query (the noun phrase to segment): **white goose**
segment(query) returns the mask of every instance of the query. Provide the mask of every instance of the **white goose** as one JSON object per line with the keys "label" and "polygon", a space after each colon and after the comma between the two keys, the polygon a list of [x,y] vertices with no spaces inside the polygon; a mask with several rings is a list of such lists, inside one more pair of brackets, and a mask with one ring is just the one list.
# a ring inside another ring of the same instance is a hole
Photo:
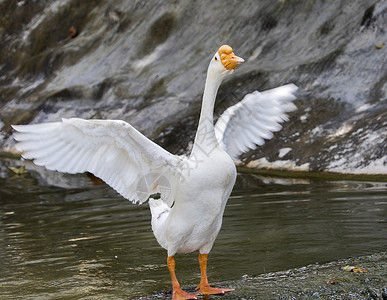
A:
{"label": "white goose", "polygon": [[[247,150],[263,144],[265,139],[270,139],[274,132],[281,129],[279,123],[287,119],[286,113],[296,108],[292,101],[297,87],[291,84],[260,93],[256,91],[245,96],[243,100],[226,110],[213,127],[213,111],[217,91],[224,77],[232,73],[236,67],[245,61],[234,54],[230,46],[225,45],[220,47],[211,60],[208,69],[199,124],[192,151],[190,156],[177,156],[168,152],[147,138],[126,122],[115,120],[104,120],[64,119],[60,122],[29,125],[15,125],[16,148],[27,159],[33,159],[36,164],[52,170],[69,173],[90,172],[103,180],[123,196],[135,203],[142,203],[149,199],[149,204],[152,216],[152,228],[157,241],[168,253],[167,264],[171,276],[173,291],[173,299],[196,299],[197,294],[188,294],[181,289],[175,274],[174,254],[191,252],[199,250],[199,261],[201,272],[201,281],[197,288],[199,294],[218,294],[234,290],[209,287],[206,271],[208,255],[219,232],[226,203],[234,185],[236,177],[236,170],[233,159]],[[160,193],[160,199],[156,200],[148,197],[156,193]]]}

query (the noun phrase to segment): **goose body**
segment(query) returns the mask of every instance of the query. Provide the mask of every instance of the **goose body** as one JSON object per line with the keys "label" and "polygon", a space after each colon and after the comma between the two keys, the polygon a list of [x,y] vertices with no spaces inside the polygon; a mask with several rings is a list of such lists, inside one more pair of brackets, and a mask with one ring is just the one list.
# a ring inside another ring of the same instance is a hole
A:
{"label": "goose body", "polygon": [[223,213],[229,196],[235,183],[236,175],[235,165],[229,156],[221,148],[219,151],[215,151],[208,156],[204,155],[194,159],[200,159],[200,168],[197,168],[195,161],[189,161],[188,169],[182,174],[183,178],[176,190],[176,200],[174,205],[171,209],[161,200],[155,200],[151,199],[149,203],[152,214],[152,228],[156,238],[161,246],[168,251],[168,256],[173,256],[177,253],[188,253],[198,250],[203,254],[208,254],[221,227]]}
{"label": "goose body", "polygon": [[[225,45],[220,47],[212,58],[208,69],[199,123],[192,151],[189,156],[175,156],[151,141],[126,122],[117,120],[104,120],[64,119],[60,122],[29,125],[14,125],[17,150],[21,151],[24,158],[34,160],[35,164],[43,166],[51,170],[70,173],[90,172],[103,180],[123,196],[135,203],[142,203],[148,200],[152,218],[152,229],[158,242],[168,253],[167,262],[171,277],[173,290],[173,299],[194,299],[198,296],[182,291],[175,275],[175,254],[199,251],[199,261],[201,272],[201,281],[198,288],[200,294],[216,294],[231,291],[231,289],[217,289],[209,286],[206,272],[207,258],[221,227],[224,210],[236,178],[236,169],[233,160],[242,153],[264,143],[264,139],[272,138],[272,133],[281,129],[280,123],[288,118],[286,113],[295,109],[293,102],[297,87],[291,84],[261,93],[256,92],[246,95],[244,99],[226,110],[214,126],[213,113],[216,95],[223,78],[232,73],[243,60],[235,55],[229,46]],[[160,193],[160,199],[149,198],[154,193]]]}

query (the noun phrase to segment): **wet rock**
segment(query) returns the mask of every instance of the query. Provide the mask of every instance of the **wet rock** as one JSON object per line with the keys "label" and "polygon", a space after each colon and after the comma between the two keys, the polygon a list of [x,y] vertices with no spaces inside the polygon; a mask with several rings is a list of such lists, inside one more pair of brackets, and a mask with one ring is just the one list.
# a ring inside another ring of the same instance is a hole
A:
{"label": "wet rock", "polygon": [[[385,299],[387,290],[387,253],[381,253],[363,257],[347,259],[323,264],[315,264],[295,269],[279,272],[262,274],[257,276],[244,274],[240,280],[215,284],[216,286],[233,287],[235,291],[224,295],[221,299],[321,299]],[[358,273],[343,271],[341,267],[349,264],[353,264],[360,265],[370,270],[366,273]],[[148,297],[145,299],[158,299],[158,295],[154,297]]]}
{"label": "wet rock", "polygon": [[[262,158],[275,167],[289,161],[296,166],[307,166],[312,171],[332,171],[348,173],[387,173],[386,125],[387,70],[386,42],[387,3],[381,0],[371,4],[366,0],[326,2],[270,1],[238,5],[238,9],[220,0],[205,4],[194,2],[181,3],[156,1],[100,1],[96,6],[81,0],[51,1],[6,1],[0,2],[0,11],[7,11],[1,21],[0,38],[0,123],[1,129],[0,144],[3,149],[12,151],[14,143],[10,135],[10,124],[33,123],[59,120],[64,117],[108,118],[125,120],[168,149],[179,154],[189,151],[196,129],[208,61],[220,44],[230,44],[246,61],[220,88],[215,110],[216,117],[246,94],[255,90],[263,90],[292,82],[300,87],[297,103],[298,109],[275,138],[256,150],[245,154],[241,159],[245,164]],[[279,149],[290,148],[287,154],[281,157]],[[76,30],[69,34],[71,26]]]}
{"label": "wet rock", "polygon": [[[224,299],[308,299],[384,299],[386,290],[387,280],[386,272],[387,262],[387,253],[380,253],[368,256],[337,261],[325,264],[315,264],[300,268],[281,272],[263,274],[258,276],[240,280],[237,284],[236,292],[224,297]],[[360,265],[367,268],[370,272],[362,273],[347,272],[340,268],[347,265]]]}
{"label": "wet rock", "polygon": [[[223,299],[320,299],[385,299],[387,290],[387,254],[384,252],[376,254],[362,257],[346,259],[323,264],[318,263],[295,269],[285,271],[263,274],[256,276],[246,274],[239,280],[214,284],[215,286],[224,287],[232,287],[236,290],[220,297]],[[340,268],[349,264],[361,265],[368,268],[370,272],[362,273],[347,272]],[[160,299],[160,295],[155,295],[144,299]]]}

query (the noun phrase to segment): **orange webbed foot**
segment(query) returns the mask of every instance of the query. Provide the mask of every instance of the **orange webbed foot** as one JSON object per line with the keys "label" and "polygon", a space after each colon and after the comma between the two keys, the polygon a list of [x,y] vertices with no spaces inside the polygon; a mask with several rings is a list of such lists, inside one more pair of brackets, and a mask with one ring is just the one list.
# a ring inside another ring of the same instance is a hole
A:
{"label": "orange webbed foot", "polygon": [[206,269],[207,271],[207,260],[208,254],[199,254],[199,261],[201,272],[201,279],[200,283],[196,289],[198,290],[199,294],[204,295],[208,295],[225,294],[223,293],[234,291],[234,289],[218,288],[213,288],[209,286]]}
{"label": "orange webbed foot", "polygon": [[174,300],[195,299],[197,299],[198,294],[192,294],[185,292],[181,289],[175,274],[175,261],[173,256],[169,256],[167,259],[167,265],[170,272],[172,284],[173,291],[172,298]]}
{"label": "orange webbed foot", "polygon": [[199,285],[196,289],[198,290],[199,294],[204,295],[208,295],[225,294],[223,293],[234,291],[234,289],[219,288],[215,288],[211,287],[208,285]]}
{"label": "orange webbed foot", "polygon": [[172,300],[177,300],[194,299],[198,299],[198,295],[196,294],[191,294],[186,292],[179,288],[173,290]]}

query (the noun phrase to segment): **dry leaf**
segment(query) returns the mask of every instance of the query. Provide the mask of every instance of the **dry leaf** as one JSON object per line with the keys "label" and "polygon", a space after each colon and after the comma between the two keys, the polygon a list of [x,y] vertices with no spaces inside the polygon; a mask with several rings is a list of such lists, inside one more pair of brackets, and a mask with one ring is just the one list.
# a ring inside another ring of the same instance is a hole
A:
{"label": "dry leaf", "polygon": [[342,270],[351,272],[355,272],[355,273],[359,272],[364,273],[368,272],[368,271],[360,267],[356,266],[345,266],[340,268],[342,269]]}
{"label": "dry leaf", "polygon": [[24,165],[19,168],[12,167],[8,167],[9,169],[17,175],[24,175],[29,174],[29,172],[25,170],[25,167],[27,166]]}

